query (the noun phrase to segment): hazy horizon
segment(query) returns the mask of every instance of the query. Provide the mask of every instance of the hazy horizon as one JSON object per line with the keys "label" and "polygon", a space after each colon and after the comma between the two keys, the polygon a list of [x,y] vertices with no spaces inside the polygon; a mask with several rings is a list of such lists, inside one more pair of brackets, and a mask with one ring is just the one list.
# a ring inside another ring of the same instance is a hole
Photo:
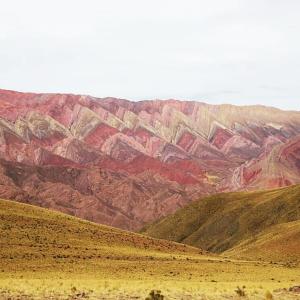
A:
{"label": "hazy horizon", "polygon": [[219,0],[207,1],[146,1],[130,0],[125,2],[120,0],[104,1],[89,0],[85,1],[56,0],[39,2],[35,0],[23,1],[12,0],[2,5],[0,13],[0,44],[0,88],[25,92],[52,93],[68,93],[89,95],[97,97],[114,97],[132,100],[172,99],[198,101],[213,104],[254,105],[272,106],[286,110],[299,110],[300,88],[298,82],[300,71],[300,43],[297,38],[300,27],[299,11],[300,2],[295,0],[281,1],[235,0],[223,1]]}

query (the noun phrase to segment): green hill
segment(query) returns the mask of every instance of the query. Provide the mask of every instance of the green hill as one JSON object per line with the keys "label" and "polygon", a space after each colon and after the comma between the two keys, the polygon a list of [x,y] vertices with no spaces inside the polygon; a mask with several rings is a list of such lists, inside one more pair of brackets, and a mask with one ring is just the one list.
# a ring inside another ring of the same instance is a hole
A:
{"label": "green hill", "polygon": [[292,259],[300,259],[300,236],[299,232],[300,212],[300,185],[268,191],[223,193],[201,199],[179,210],[175,214],[168,216],[144,229],[144,233],[150,236],[184,243],[218,253],[223,252],[240,257],[270,259],[274,258],[285,261]]}

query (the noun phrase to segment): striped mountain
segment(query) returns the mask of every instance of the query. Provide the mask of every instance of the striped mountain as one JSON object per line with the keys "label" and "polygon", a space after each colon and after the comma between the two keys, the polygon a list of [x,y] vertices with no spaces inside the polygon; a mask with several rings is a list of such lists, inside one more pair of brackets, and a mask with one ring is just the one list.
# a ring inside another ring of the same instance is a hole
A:
{"label": "striped mountain", "polygon": [[188,203],[202,196],[221,191],[229,191],[272,188],[290,185],[300,182],[300,112],[282,110],[261,106],[211,105],[199,102],[172,100],[131,101],[114,98],[97,98],[89,96],[66,94],[37,94],[0,90],[0,197],[23,201],[58,210],[94,221],[136,231],[145,224],[171,213]]}

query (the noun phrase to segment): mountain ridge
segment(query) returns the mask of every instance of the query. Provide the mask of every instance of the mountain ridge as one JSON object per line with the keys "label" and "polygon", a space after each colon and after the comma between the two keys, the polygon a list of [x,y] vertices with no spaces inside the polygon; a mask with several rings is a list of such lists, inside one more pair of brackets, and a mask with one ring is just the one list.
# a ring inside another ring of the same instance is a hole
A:
{"label": "mountain ridge", "polygon": [[213,103],[206,102],[202,100],[181,99],[177,98],[152,98],[146,99],[142,98],[139,100],[130,100],[126,98],[110,96],[102,96],[100,97],[96,96],[92,96],[88,93],[83,93],[61,92],[31,92],[0,88],[0,93],[20,94],[25,95],[41,96],[44,95],[52,95],[65,96],[63,95],[90,97],[96,99],[94,100],[111,99],[118,100],[130,103],[143,102],[182,102],[188,102],[193,103],[206,104],[212,106],[217,106],[240,107],[253,108],[258,107],[270,109],[278,110],[286,112],[300,112],[299,110],[295,110],[285,109],[274,106],[259,104],[249,104],[251,105],[240,104],[222,103],[217,104]]}
{"label": "mountain ridge", "polygon": [[[248,107],[229,105],[212,105],[194,101],[164,100],[141,101],[137,102],[109,97],[103,98],[70,94],[37,94],[0,90],[0,157],[4,172],[0,173],[3,182],[11,179],[6,171],[8,162],[13,170],[20,169],[25,170],[28,166],[44,168],[43,175],[36,173],[31,181],[17,180],[16,184],[8,186],[0,186],[0,195],[12,197],[18,191],[22,191],[23,195],[20,199],[40,198],[39,204],[49,208],[49,198],[55,197],[55,183],[47,184],[49,170],[58,166],[71,168],[70,172],[76,174],[83,169],[88,177],[85,181],[89,189],[89,195],[94,198],[94,203],[104,203],[109,212],[112,206],[117,211],[123,211],[125,215],[131,215],[129,220],[118,222],[118,226],[125,229],[137,230],[146,224],[175,211],[189,202],[206,195],[224,191],[272,188],[300,183],[300,159],[298,154],[300,133],[300,112],[289,112],[261,106]],[[87,192],[65,183],[62,177],[60,182],[81,202],[85,197]],[[111,213],[104,216],[96,207],[98,218],[92,216],[92,221],[115,226]],[[56,201],[50,206],[55,209],[65,211],[65,206],[70,206],[71,198],[63,196],[61,201]],[[81,209],[72,209],[72,213],[86,217],[89,213]],[[16,171],[12,176],[23,177]],[[37,192],[33,185],[42,187]],[[100,181],[95,181],[93,175]]]}

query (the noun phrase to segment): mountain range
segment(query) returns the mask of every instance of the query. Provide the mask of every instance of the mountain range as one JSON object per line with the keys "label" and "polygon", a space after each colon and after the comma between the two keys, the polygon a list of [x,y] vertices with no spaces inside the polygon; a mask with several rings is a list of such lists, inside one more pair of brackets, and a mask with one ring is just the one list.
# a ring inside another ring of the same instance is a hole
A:
{"label": "mountain range", "polygon": [[140,230],[144,225],[173,213],[190,202],[214,193],[236,191],[277,188],[300,183],[300,111],[284,111],[274,108],[259,106],[211,105],[200,102],[172,100],[131,101],[114,98],[97,98],[89,96],[66,94],[39,94],[0,90],[0,197],[24,202],[54,209],[92,221],[130,230]]}

